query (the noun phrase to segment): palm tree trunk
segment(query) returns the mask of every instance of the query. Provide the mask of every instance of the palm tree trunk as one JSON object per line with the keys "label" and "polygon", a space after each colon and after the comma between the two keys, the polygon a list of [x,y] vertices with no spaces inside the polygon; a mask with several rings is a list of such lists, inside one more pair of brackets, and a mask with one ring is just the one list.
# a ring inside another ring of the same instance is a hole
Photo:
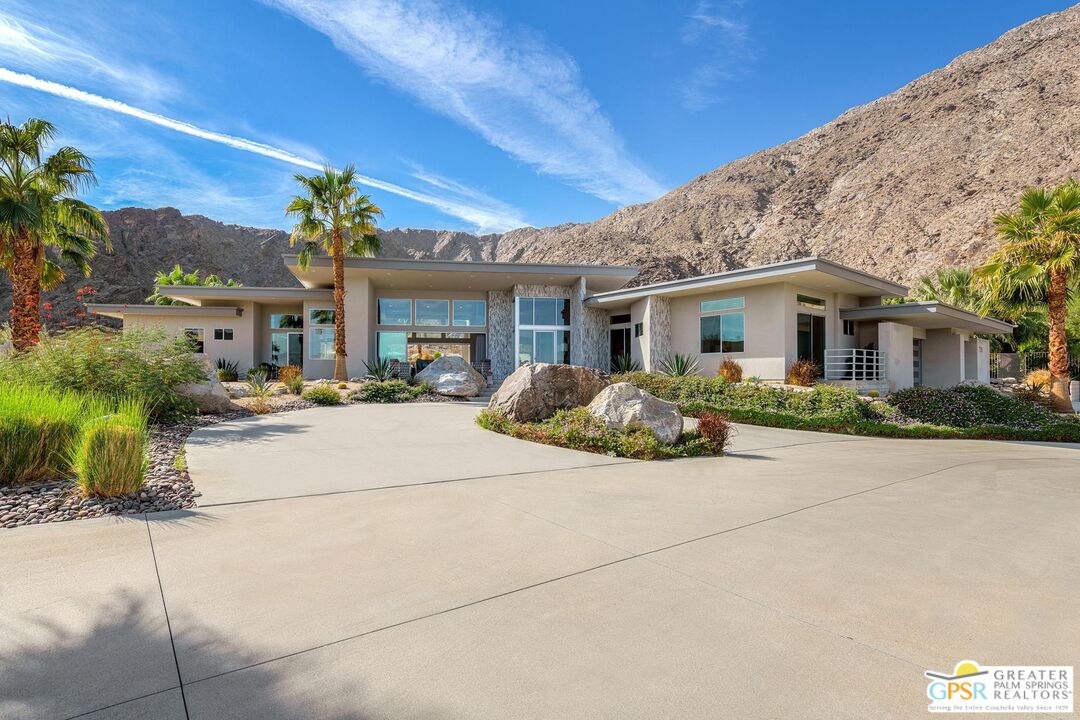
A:
{"label": "palm tree trunk", "polygon": [[40,255],[40,248],[36,247],[30,234],[24,234],[14,239],[11,271],[12,287],[12,298],[11,317],[13,350],[21,352],[32,348],[39,340],[41,285],[41,267],[43,259]]}
{"label": "palm tree trunk", "polygon": [[343,239],[340,231],[336,230],[333,232],[332,253],[334,284],[335,328],[335,366],[334,379],[340,382],[348,381],[345,323],[345,311],[344,252]]}
{"label": "palm tree trunk", "polygon": [[1061,271],[1052,271],[1050,275],[1050,286],[1048,296],[1049,340],[1049,369],[1053,377],[1050,391],[1052,405],[1058,412],[1073,412],[1069,392],[1068,355],[1066,328],[1068,289],[1066,274]]}

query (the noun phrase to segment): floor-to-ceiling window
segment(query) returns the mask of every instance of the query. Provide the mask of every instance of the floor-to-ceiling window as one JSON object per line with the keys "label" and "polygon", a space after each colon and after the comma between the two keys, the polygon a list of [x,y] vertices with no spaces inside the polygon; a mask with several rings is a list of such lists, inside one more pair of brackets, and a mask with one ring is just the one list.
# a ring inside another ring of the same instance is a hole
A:
{"label": "floor-to-ceiling window", "polygon": [[537,363],[555,363],[570,364],[570,306],[568,298],[539,298],[519,297],[516,304],[517,320],[517,341],[518,365],[530,362]]}
{"label": "floor-to-ceiling window", "polygon": [[610,359],[613,372],[621,358],[628,358],[632,355],[631,338],[631,315],[627,313],[609,316],[609,337]]}
{"label": "floor-to-ceiling window", "polygon": [[[825,334],[825,315],[809,312],[798,312],[797,317],[797,355],[799,360],[811,360],[823,370],[824,366]],[[797,304],[801,307],[824,312],[826,309],[825,300],[800,294],[797,298]]]}

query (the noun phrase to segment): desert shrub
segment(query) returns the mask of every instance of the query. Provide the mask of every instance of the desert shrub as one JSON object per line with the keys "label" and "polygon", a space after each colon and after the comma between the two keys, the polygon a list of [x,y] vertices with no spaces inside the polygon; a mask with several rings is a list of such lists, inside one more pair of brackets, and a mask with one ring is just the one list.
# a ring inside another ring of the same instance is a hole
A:
{"label": "desert shrub", "polygon": [[1024,379],[1024,383],[1030,387],[1042,390],[1049,390],[1052,383],[1052,373],[1047,369],[1041,369],[1029,372]]}
{"label": "desert shrub", "polygon": [[337,390],[327,385],[317,385],[304,392],[302,396],[304,400],[320,405],[336,405],[341,403],[341,395]]}
{"label": "desert shrub", "polygon": [[821,368],[815,363],[808,360],[796,360],[789,368],[787,376],[787,382],[792,385],[808,387],[814,385],[817,379],[821,374]]}
{"label": "desert shrub", "polygon": [[616,373],[621,373],[636,372],[641,370],[641,365],[628,354],[623,354],[614,357],[611,362],[611,372]]}
{"label": "desert shrub", "polygon": [[248,369],[245,375],[245,380],[256,374],[262,375],[267,379],[272,379],[278,371],[279,367],[271,363],[263,362],[258,365]]}
{"label": "desert shrub", "polygon": [[431,387],[428,383],[413,387],[401,380],[389,380],[364,383],[360,388],[350,395],[350,399],[359,402],[388,404],[408,402],[419,397],[429,391]]}
{"label": "desert shrub", "polygon": [[699,414],[698,432],[707,444],[711,452],[716,455],[722,455],[729,440],[734,430],[728,419],[719,413],[708,411]]}
{"label": "desert shrub", "polygon": [[340,390],[344,390],[348,388],[348,384],[345,382],[339,382],[336,387]]}
{"label": "desert shrub", "polygon": [[280,367],[278,370],[278,380],[284,385],[289,386],[289,382],[299,378],[302,382],[303,378],[303,373],[301,367],[294,365],[286,365]]}
{"label": "desert shrub", "polygon": [[273,407],[265,396],[255,396],[252,400],[246,407],[251,413],[258,415],[268,414],[273,412]]}
{"label": "desert shrub", "polygon": [[880,397],[880,393],[877,389],[872,389],[867,392],[867,396],[871,398],[876,398]]}
{"label": "desert shrub", "polygon": [[147,417],[142,406],[138,401],[129,400],[121,402],[115,413],[90,420],[86,424],[78,442],[71,452],[70,461],[78,485],[86,495],[111,497],[135,492],[142,487],[148,463],[147,454]]}
{"label": "desert shrub", "polygon": [[283,382],[286,389],[290,394],[299,395],[303,393],[305,382],[303,376],[295,376],[297,377],[292,377],[288,380]]}
{"label": "desert shrub", "polygon": [[724,379],[727,383],[738,383],[742,381],[743,371],[741,364],[734,360],[730,359],[725,359],[718,368],[718,375]]}
{"label": "desert shrub", "polygon": [[679,353],[676,353],[660,363],[660,371],[662,374],[674,377],[681,377],[695,374],[698,370],[698,361],[696,357],[689,355],[683,355]]}
{"label": "desert shrub", "polygon": [[239,377],[238,368],[238,363],[235,361],[230,361],[220,357],[216,362],[216,373],[219,380],[223,382],[233,382],[237,381]]}
{"label": "desert shrub", "polygon": [[709,444],[696,432],[685,432],[677,444],[669,445],[660,442],[651,430],[639,429],[621,432],[607,428],[602,420],[591,415],[583,408],[559,411],[549,419],[536,423],[519,423],[496,411],[484,410],[477,416],[477,423],[483,428],[524,440],[600,454],[646,460],[705,455],[710,454]]}
{"label": "desert shrub", "polygon": [[1021,398],[1005,395],[985,386],[975,385],[960,385],[950,388],[915,387],[896,392],[890,402],[906,417],[919,422],[958,428],[971,428],[987,425],[1002,425],[1017,428],[1038,428],[1056,421],[1055,416],[1045,408]]}
{"label": "desert shrub", "polygon": [[187,340],[181,337],[171,337],[160,331],[134,329],[122,333],[94,328],[84,328],[42,338],[40,343],[27,352],[0,357],[0,384],[19,383],[100,396],[115,401],[128,396],[140,398],[153,418],[173,419],[195,413],[196,407],[193,401],[178,394],[175,389],[179,384],[203,381],[207,371],[200,359],[191,352]]}

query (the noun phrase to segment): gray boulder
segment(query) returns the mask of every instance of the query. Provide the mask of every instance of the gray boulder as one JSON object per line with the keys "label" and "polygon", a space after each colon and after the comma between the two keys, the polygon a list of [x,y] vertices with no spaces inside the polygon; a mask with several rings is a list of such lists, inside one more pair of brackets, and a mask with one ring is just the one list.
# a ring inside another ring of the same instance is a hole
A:
{"label": "gray boulder", "polygon": [[653,431],[659,441],[668,444],[676,444],[683,431],[684,419],[676,404],[662,400],[647,392],[629,383],[622,382],[611,385],[603,390],[592,400],[587,409],[590,414],[604,421],[608,428],[620,431],[647,428]]}
{"label": "gray boulder", "polygon": [[602,390],[610,384],[609,375],[592,368],[559,364],[536,363],[523,365],[507,378],[491,398],[489,408],[503,413],[515,420],[522,422],[531,422],[545,419],[553,415],[557,410],[585,406]]}
{"label": "gray boulder", "polygon": [[215,373],[211,372],[207,376],[205,381],[198,383],[187,383],[176,386],[176,392],[195,401],[201,414],[217,414],[224,413],[237,409],[232,403],[229,394],[217,377]]}
{"label": "gray boulder", "polygon": [[420,383],[427,383],[433,386],[435,391],[441,395],[459,397],[476,397],[486,385],[486,379],[460,356],[446,355],[436,359],[421,371],[415,375],[415,382]]}

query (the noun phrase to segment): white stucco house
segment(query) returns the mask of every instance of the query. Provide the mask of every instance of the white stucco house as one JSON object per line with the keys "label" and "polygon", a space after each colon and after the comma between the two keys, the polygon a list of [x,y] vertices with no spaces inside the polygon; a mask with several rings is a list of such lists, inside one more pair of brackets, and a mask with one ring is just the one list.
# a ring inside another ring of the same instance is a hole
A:
{"label": "white stucco house", "polygon": [[[884,299],[903,297],[909,291],[903,285],[816,257],[628,288],[638,272],[634,267],[361,258],[347,258],[345,313],[349,375],[364,375],[364,360],[387,358],[407,369],[435,353],[461,355],[498,381],[524,362],[561,362],[608,369],[615,356],[629,354],[646,370],[654,370],[674,353],[697,357],[702,375],[714,375],[723,359],[737,359],[747,376],[780,382],[795,359],[811,359],[822,368],[824,380],[864,389],[895,390],[916,385],[949,386],[965,381],[989,382],[989,334],[1011,334],[1013,325],[935,302],[884,304]],[[329,378],[333,374],[334,317],[330,258],[318,256],[306,271],[297,267],[295,255],[283,259],[303,287],[159,287],[158,292],[189,305],[90,305],[90,313],[121,319],[125,328],[154,327],[191,336],[211,362],[221,358],[237,363],[242,371],[261,364],[302,366],[308,378]]]}

